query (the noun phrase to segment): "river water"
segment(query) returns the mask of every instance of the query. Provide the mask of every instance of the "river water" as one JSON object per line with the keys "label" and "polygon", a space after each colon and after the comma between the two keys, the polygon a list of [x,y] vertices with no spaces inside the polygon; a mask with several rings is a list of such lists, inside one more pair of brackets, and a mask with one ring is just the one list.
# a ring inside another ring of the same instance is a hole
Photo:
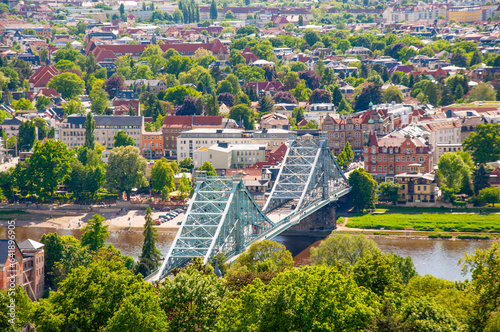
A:
{"label": "river water", "polygon": [[[384,252],[391,251],[403,257],[411,256],[417,270],[420,275],[430,274],[436,277],[451,280],[464,280],[467,276],[462,275],[461,269],[457,264],[459,259],[463,257],[465,252],[471,254],[477,249],[488,249],[491,245],[492,241],[460,240],[425,239],[385,238],[381,237],[373,239]],[[111,243],[125,255],[130,255],[136,259],[140,255],[143,239],[142,234],[124,232],[112,233],[106,243]],[[319,239],[317,234],[306,234],[302,235],[285,233],[272,239],[285,245],[294,257]],[[17,227],[16,232],[16,238],[19,243],[29,238],[38,241],[45,232],[56,232],[60,235],[72,235],[79,239],[81,235],[80,230],[72,229],[58,229],[35,227]],[[157,246],[162,253],[166,254],[174,238],[174,235],[159,234]],[[6,238],[6,228],[0,228],[0,238]]]}

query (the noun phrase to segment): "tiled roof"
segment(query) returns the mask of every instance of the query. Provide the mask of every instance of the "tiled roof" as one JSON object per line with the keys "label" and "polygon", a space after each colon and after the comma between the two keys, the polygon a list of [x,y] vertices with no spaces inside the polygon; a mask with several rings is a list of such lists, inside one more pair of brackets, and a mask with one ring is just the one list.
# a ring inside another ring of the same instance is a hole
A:
{"label": "tiled roof", "polygon": [[199,126],[215,126],[220,127],[222,124],[222,116],[166,116],[164,120],[164,127],[179,128],[189,128]]}

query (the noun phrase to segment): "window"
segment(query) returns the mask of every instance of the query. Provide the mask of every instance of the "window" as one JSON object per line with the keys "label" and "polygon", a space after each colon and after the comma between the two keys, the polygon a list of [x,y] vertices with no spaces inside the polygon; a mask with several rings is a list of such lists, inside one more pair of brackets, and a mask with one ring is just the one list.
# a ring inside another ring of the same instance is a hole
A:
{"label": "window", "polygon": [[401,171],[404,172],[405,172],[405,166],[401,166]]}
{"label": "window", "polygon": [[378,171],[381,171],[382,170],[382,166],[380,164],[378,167]]}
{"label": "window", "polygon": [[396,157],[396,162],[399,162],[400,160],[399,156]]}
{"label": "window", "polygon": [[382,161],[382,160],[380,155],[378,158],[379,163],[380,162]]}
{"label": "window", "polygon": [[421,190],[421,186],[417,186],[417,190],[420,191]]}

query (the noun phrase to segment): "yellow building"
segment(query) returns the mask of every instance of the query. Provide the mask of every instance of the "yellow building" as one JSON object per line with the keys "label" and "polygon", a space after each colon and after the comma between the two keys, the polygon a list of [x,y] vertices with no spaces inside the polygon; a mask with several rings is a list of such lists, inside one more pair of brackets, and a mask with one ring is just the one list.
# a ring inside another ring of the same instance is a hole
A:
{"label": "yellow building", "polygon": [[435,188],[435,175],[428,173],[421,173],[421,164],[412,164],[408,166],[409,171],[406,173],[399,174],[395,176],[396,180],[401,186],[398,192],[400,202],[435,202],[436,195]]}
{"label": "yellow building", "polygon": [[482,9],[478,6],[470,6],[466,7],[450,7],[448,10],[448,21],[455,20],[460,23],[467,22],[482,21]]}

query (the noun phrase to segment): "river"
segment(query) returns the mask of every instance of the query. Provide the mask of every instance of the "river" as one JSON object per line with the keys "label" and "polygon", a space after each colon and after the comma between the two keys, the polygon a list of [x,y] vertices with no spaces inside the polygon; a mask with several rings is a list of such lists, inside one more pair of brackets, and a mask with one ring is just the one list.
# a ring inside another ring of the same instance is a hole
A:
{"label": "river", "polygon": [[[451,280],[464,280],[467,276],[462,275],[461,269],[457,264],[459,259],[463,257],[465,252],[473,253],[475,249],[485,249],[492,245],[492,241],[458,240],[430,239],[417,239],[387,238],[382,237],[373,239],[384,252],[391,251],[404,257],[411,256],[417,271],[421,275],[429,274],[439,278]],[[140,255],[143,239],[142,233],[114,232],[106,242],[111,243],[125,255],[130,255],[136,259]],[[274,238],[278,242],[285,245],[294,257],[313,243],[319,240],[318,234],[307,234],[301,235],[285,233]],[[35,227],[18,227],[15,232],[18,243],[30,238],[38,241],[45,232],[56,232],[61,235],[72,235],[79,239],[81,235],[80,230],[72,229],[58,229]],[[166,253],[175,236],[159,233],[157,247],[162,253]],[[0,228],[0,238],[6,238],[6,228]]]}

